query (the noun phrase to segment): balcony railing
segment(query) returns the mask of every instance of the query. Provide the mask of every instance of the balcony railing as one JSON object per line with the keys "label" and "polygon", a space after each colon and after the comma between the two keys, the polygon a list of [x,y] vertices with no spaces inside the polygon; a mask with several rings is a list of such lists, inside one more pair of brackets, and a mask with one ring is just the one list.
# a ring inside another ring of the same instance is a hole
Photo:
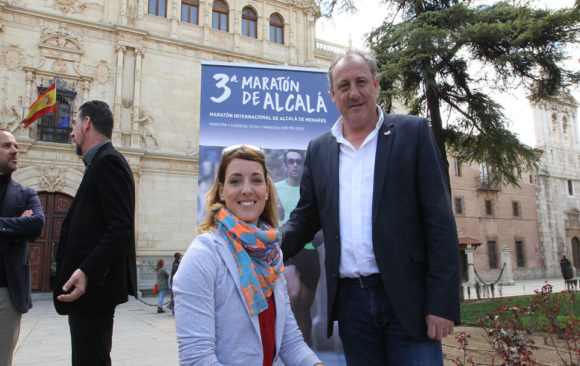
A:
{"label": "balcony railing", "polygon": [[482,174],[477,177],[476,176],[477,186],[476,190],[495,191],[501,191],[501,187],[499,183],[492,182],[492,178],[488,175],[484,175]]}
{"label": "balcony railing", "polygon": [[70,127],[64,127],[58,128],[56,127],[57,123],[56,123],[54,115],[45,115],[41,120],[37,122],[37,141],[43,141],[59,143],[63,143],[67,144],[70,143],[70,134],[72,130]]}

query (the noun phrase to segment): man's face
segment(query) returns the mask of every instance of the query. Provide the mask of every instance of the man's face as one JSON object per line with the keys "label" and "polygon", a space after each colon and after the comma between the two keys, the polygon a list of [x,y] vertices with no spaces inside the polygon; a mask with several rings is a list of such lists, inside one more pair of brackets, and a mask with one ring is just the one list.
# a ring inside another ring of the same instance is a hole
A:
{"label": "man's face", "polygon": [[288,176],[292,179],[296,181],[300,181],[303,173],[303,160],[302,156],[298,153],[294,152],[288,152],[286,155],[285,165],[288,173]]}
{"label": "man's face", "polygon": [[18,159],[18,146],[14,137],[10,132],[6,131],[0,131],[0,175],[7,175],[11,174],[17,169]]}
{"label": "man's face", "polygon": [[332,73],[333,79],[333,85],[329,86],[332,98],[342,116],[343,122],[352,128],[359,128],[369,124],[375,124],[377,115],[376,106],[376,101],[379,89],[378,78],[373,78],[369,66],[362,57],[357,55],[340,60],[336,65]]}
{"label": "man's face", "polygon": [[[84,152],[82,151],[82,147],[85,138],[83,128],[83,122],[81,119],[80,112],[78,112],[73,120],[73,128],[70,135],[74,140],[76,144],[76,155],[82,156]],[[87,119],[88,117],[84,118]]]}

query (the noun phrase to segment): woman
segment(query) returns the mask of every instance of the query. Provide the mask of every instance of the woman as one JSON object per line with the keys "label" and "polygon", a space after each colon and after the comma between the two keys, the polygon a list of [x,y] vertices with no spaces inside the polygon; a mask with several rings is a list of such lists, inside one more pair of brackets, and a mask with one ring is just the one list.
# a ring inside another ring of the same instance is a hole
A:
{"label": "woman", "polygon": [[165,313],[165,310],[163,310],[163,303],[165,295],[168,289],[168,282],[169,276],[168,272],[164,268],[164,259],[159,259],[157,263],[157,269],[156,273],[158,297],[158,308],[157,313]]}
{"label": "woman", "polygon": [[206,215],[199,229],[200,235],[196,237],[184,256],[174,280],[176,327],[179,346],[180,365],[272,365],[281,359],[288,366],[298,365],[303,366],[321,365],[320,361],[304,342],[290,308],[286,286],[282,275],[283,267],[282,256],[279,247],[280,235],[277,229],[277,213],[274,186],[267,172],[264,154],[260,148],[247,145],[239,145],[224,149],[218,172],[218,178],[206,196]]}

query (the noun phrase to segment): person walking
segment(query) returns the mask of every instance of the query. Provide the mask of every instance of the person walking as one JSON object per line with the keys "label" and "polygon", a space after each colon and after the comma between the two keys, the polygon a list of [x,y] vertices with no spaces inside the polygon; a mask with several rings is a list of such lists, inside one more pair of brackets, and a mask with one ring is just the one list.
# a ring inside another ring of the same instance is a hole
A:
{"label": "person walking", "polygon": [[172,264],[172,269],[171,271],[169,289],[171,297],[170,303],[169,303],[168,307],[172,312],[173,315],[174,313],[174,306],[173,285],[173,279],[179,267],[179,265],[183,256],[181,253],[177,252],[174,255],[174,260]]}
{"label": "person walking", "polygon": [[168,289],[168,284],[169,276],[168,272],[164,268],[165,263],[163,259],[159,259],[157,263],[156,278],[157,289],[158,295],[158,306],[157,313],[165,313],[165,310],[163,308],[163,303],[165,295]]}

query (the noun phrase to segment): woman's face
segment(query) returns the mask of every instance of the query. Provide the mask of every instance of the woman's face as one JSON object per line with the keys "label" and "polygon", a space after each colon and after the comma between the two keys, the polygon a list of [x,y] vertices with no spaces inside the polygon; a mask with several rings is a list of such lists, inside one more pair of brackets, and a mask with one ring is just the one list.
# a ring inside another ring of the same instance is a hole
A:
{"label": "woman's face", "polygon": [[264,210],[269,193],[262,166],[259,162],[240,159],[233,159],[226,168],[225,181],[219,188],[220,199],[225,202],[226,208],[242,221],[256,225],[260,216]]}

